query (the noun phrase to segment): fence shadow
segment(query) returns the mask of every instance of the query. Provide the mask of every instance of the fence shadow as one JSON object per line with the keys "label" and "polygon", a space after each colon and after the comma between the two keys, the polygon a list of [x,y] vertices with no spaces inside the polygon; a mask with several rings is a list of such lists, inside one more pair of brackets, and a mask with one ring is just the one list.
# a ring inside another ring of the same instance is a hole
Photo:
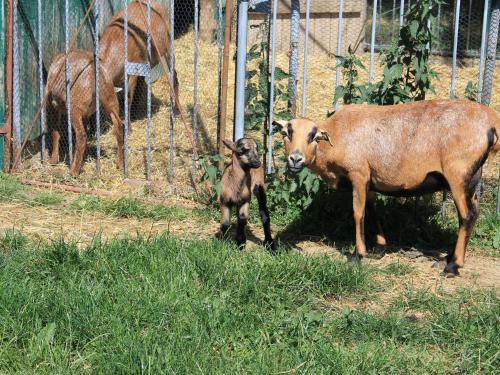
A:
{"label": "fence shadow", "polygon": [[[415,198],[391,198],[386,197],[378,199],[376,207],[378,217],[384,230],[388,245],[382,249],[376,246],[374,241],[375,233],[375,221],[369,215],[365,220],[365,235],[368,252],[378,253],[382,250],[385,253],[404,251],[417,251],[428,257],[435,258],[442,252],[451,250],[456,239],[457,229],[443,226],[440,222],[440,206],[435,202],[429,202],[429,197],[419,199],[417,206]],[[305,239],[312,241],[323,242],[336,247],[347,256],[355,244],[355,231],[352,210],[352,193],[327,191],[316,195],[310,207],[303,211],[301,215],[284,229],[278,236],[281,242],[292,247],[297,247],[299,242]]]}

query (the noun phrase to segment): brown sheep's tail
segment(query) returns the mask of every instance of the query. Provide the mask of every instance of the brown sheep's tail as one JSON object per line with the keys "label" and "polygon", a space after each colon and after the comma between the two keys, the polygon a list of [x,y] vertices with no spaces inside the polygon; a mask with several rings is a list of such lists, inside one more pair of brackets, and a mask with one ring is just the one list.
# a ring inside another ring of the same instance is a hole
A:
{"label": "brown sheep's tail", "polygon": [[489,152],[488,159],[493,159],[496,155],[499,150],[500,152],[500,139],[499,141],[500,133],[500,117],[495,113],[493,125],[488,131],[488,144]]}

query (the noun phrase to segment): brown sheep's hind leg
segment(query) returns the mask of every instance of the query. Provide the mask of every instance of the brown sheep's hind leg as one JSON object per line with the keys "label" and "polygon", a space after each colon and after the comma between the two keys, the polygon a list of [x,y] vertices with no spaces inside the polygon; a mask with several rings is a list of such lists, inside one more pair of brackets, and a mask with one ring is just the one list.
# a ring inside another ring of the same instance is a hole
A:
{"label": "brown sheep's hind leg", "polygon": [[386,246],[387,242],[384,234],[382,226],[377,216],[375,204],[376,196],[374,192],[368,192],[367,199],[367,204],[366,206],[367,210],[367,214],[369,214],[375,223],[376,227],[376,232],[375,239],[377,246]]}
{"label": "brown sheep's hind leg", "polygon": [[52,130],[52,147],[50,161],[51,164],[55,164],[59,163],[60,158],[59,157],[60,137],[60,133],[59,129],[55,128],[53,129]]}
{"label": "brown sheep's hind leg", "polygon": [[447,264],[444,270],[445,273],[451,275],[458,275],[459,273],[458,268],[463,267],[465,258],[466,247],[479,213],[479,204],[477,195],[472,188],[468,193],[461,184],[457,184],[454,186],[450,184],[451,190],[458,214],[459,218],[459,227],[458,236],[454,252],[448,255],[447,260]]}

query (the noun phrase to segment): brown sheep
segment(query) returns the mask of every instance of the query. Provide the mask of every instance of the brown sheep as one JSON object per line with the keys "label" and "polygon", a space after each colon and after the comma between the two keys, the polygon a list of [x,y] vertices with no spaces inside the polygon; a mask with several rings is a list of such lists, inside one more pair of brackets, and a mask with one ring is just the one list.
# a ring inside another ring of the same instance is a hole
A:
{"label": "brown sheep", "polygon": [[[125,13],[123,9],[113,16],[108,26],[104,29],[100,42],[101,46],[101,58],[103,67],[108,71],[115,87],[124,87],[124,57],[125,53],[124,32]],[[147,34],[148,30],[147,17],[147,2],[143,0],[131,2],[128,6],[128,61],[135,63],[147,63],[148,59],[147,50]],[[155,1],[151,1],[151,19],[150,23],[151,35],[151,67],[161,63],[161,56],[165,57],[167,64],[170,64],[170,30],[167,16],[161,5]],[[138,76],[129,76],[129,105],[131,106],[138,80]],[[178,97],[178,83],[177,74],[174,69],[174,94]]]}
{"label": "brown sheep", "polygon": [[[68,56],[70,63],[71,124],[74,131],[76,143],[75,151],[70,171],[74,177],[80,173],[85,153],[87,141],[87,136],[84,124],[84,118],[88,118],[96,112],[95,81],[95,68],[94,55],[90,52],[79,50],[70,51]],[[66,59],[65,54],[59,54],[54,59],[49,69],[47,81],[46,95],[48,96],[51,109],[55,111],[56,117],[54,123],[50,124],[52,136],[52,149],[50,161],[54,165],[59,162],[60,131],[65,131],[64,124],[60,123],[62,115],[66,113],[66,75],[65,71]],[[101,65],[100,74],[100,103],[107,114],[111,117],[117,142],[117,167],[122,167],[124,155],[123,142],[123,130],[119,115],[119,103],[108,73]]]}
{"label": "brown sheep", "polygon": [[[459,231],[455,249],[447,256],[447,264],[444,270],[446,274],[458,274],[458,268],[464,265],[466,246],[479,212],[479,206],[475,189],[481,177],[481,168],[489,155],[493,155],[499,150],[500,118],[491,108],[470,101],[460,100],[433,100],[389,106],[350,105],[344,107],[319,126],[309,119],[296,119],[289,122],[276,122],[283,133],[289,168],[296,173],[306,166],[322,177],[331,187],[336,188],[345,181],[352,185],[354,218],[356,231],[356,257],[366,257],[364,234],[364,217],[367,194],[375,192],[395,196],[417,196],[443,190],[451,191],[459,216]],[[380,232],[381,240],[385,240]]]}
{"label": "brown sheep", "polygon": [[263,171],[259,157],[257,144],[252,138],[242,138],[235,142],[224,140],[224,144],[232,151],[232,162],[225,169],[221,181],[221,191],[219,200],[222,216],[219,237],[224,237],[230,226],[231,207],[236,207],[238,214],[238,221],[236,239],[238,245],[243,247],[246,241],[245,228],[247,223],[252,192],[256,195],[259,206],[259,211],[264,230],[265,237],[264,244],[272,249],[275,248],[270,229],[270,216],[267,206]]}

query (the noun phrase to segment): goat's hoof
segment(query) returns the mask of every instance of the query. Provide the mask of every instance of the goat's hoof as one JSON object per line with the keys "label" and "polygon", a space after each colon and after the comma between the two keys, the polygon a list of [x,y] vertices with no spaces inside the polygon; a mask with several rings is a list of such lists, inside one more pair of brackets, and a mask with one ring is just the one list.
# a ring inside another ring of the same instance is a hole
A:
{"label": "goat's hoof", "polygon": [[181,114],[180,108],[179,110],[177,107],[174,107],[173,113],[175,117],[179,117]]}
{"label": "goat's hoof", "polygon": [[59,162],[59,158],[50,158],[49,161],[50,164],[53,165],[57,165]]}
{"label": "goat's hoof", "polygon": [[447,263],[444,269],[444,273],[446,277],[452,277],[457,276],[459,275],[458,266],[455,262],[451,262]]}

